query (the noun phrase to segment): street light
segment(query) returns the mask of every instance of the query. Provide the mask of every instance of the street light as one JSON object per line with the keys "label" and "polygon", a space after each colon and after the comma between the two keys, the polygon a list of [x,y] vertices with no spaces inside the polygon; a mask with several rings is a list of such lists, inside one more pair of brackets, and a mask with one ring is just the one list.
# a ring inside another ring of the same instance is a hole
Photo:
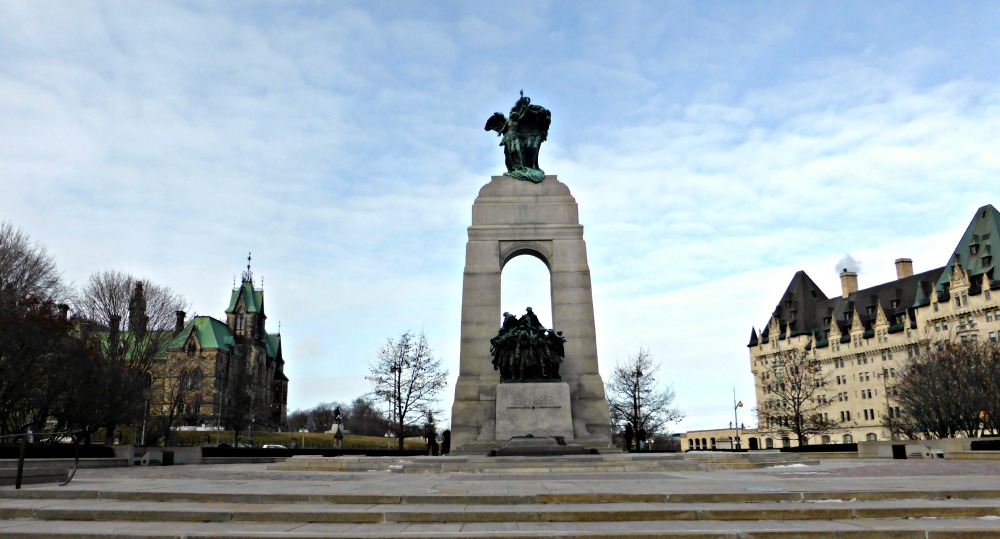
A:
{"label": "street light", "polygon": [[735,386],[733,389],[734,415],[734,424],[736,431],[735,445],[734,449],[739,449],[740,447],[739,425],[738,418],[738,408],[744,406],[742,401],[737,402],[736,397]]}

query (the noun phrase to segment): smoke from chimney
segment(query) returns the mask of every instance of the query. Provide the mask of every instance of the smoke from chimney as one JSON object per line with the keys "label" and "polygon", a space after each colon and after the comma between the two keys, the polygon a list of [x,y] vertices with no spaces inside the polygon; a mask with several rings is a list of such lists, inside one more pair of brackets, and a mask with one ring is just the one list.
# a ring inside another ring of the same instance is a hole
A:
{"label": "smoke from chimney", "polygon": [[840,261],[838,261],[835,267],[835,272],[839,275],[845,271],[856,274],[860,273],[861,262],[855,259],[850,254],[846,254]]}

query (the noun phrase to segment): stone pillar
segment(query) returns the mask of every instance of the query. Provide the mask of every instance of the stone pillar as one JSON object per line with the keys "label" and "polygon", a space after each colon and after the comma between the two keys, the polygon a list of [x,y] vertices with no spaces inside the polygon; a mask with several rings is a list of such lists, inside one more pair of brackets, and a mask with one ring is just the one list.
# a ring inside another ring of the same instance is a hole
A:
{"label": "stone pillar", "polygon": [[562,381],[569,384],[574,436],[576,440],[601,444],[610,442],[610,419],[602,381],[598,369],[592,290],[582,227],[579,223],[577,205],[568,188],[554,176],[547,176],[540,185],[504,176],[495,176],[481,189],[472,209],[472,225],[469,229],[464,277],[459,375],[452,412],[452,444],[457,451],[470,442],[491,443],[506,442],[496,439],[496,389],[499,384],[499,373],[493,369],[489,340],[496,335],[501,323],[500,298],[501,271],[506,262],[519,255],[528,254],[541,259],[550,270],[553,324],[566,338],[566,356],[560,370]]}

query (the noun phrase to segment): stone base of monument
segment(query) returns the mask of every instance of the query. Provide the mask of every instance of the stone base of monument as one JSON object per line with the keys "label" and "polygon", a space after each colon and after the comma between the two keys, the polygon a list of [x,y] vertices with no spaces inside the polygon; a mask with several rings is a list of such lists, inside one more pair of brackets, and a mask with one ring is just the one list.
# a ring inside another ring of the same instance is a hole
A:
{"label": "stone base of monument", "polygon": [[501,444],[513,438],[531,435],[536,438],[560,437],[564,440],[574,440],[574,432],[570,400],[570,391],[567,383],[555,382],[546,383],[502,383],[497,386],[496,395],[496,440]]}
{"label": "stone base of monument", "polygon": [[490,452],[490,456],[502,457],[507,456],[549,456],[591,454],[598,454],[597,450],[589,450],[580,444],[568,443],[561,437],[543,437],[525,436],[512,438],[500,449]]}

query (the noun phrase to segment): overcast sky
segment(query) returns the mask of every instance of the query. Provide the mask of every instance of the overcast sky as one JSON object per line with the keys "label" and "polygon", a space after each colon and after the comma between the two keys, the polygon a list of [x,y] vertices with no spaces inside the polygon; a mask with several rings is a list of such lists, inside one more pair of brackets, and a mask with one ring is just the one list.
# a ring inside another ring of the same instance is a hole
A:
{"label": "overcast sky", "polygon": [[[408,330],[423,331],[454,382],[458,372],[462,274],[471,206],[480,187],[505,169],[497,138],[482,127],[493,111],[508,112],[520,90],[552,113],[552,126],[539,162],[570,188],[579,204],[593,282],[601,372],[606,378],[616,363],[646,347],[662,365],[661,381],[673,384],[686,417],[674,430],[725,427],[732,418],[733,389],[746,404],[739,421],[755,425],[747,344],[751,327],[762,327],[796,269],[805,269],[829,296],[840,292],[835,264],[848,253],[861,262],[862,288],[894,278],[893,259],[910,256],[917,272],[943,265],[977,207],[997,203],[1000,121],[1000,4],[986,2],[185,2],[0,1],[0,219],[15,223],[50,251],[67,280],[80,284],[94,271],[125,270],[183,293],[197,314],[220,317],[251,250],[255,275],[265,288],[268,332],[282,331],[291,409],[351,399],[369,390],[365,367],[386,339]],[[519,257],[503,272],[504,308],[519,313],[529,304],[549,317],[547,269],[532,257]],[[439,403],[449,415],[454,387],[448,386]]]}

